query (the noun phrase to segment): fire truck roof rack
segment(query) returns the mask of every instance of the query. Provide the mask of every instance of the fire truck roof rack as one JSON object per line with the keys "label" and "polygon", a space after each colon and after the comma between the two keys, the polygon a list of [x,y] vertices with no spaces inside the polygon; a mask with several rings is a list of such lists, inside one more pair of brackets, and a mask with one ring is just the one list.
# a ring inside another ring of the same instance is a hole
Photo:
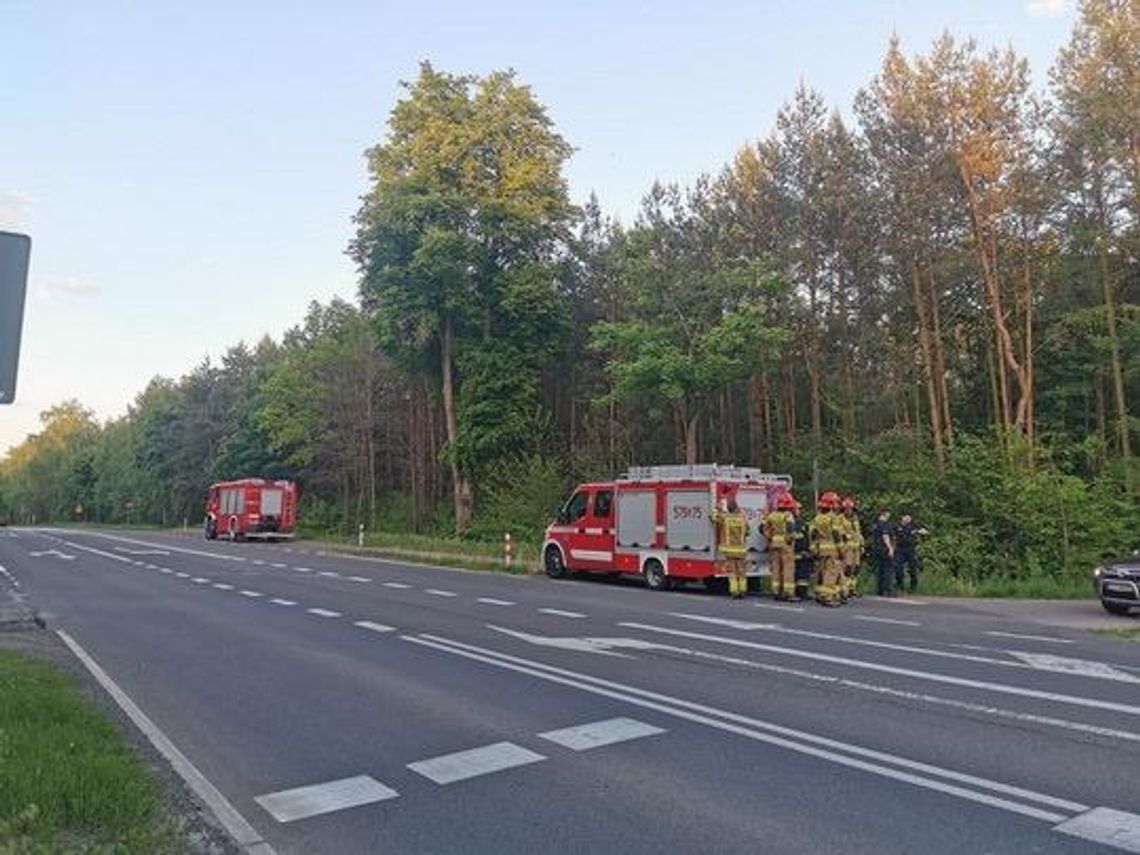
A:
{"label": "fire truck roof rack", "polygon": [[618,481],[668,481],[713,480],[742,482],[783,483],[790,487],[792,480],[790,476],[767,473],[758,468],[750,467],[738,467],[734,465],[722,465],[714,464],[678,465],[667,465],[632,467],[617,477]]}

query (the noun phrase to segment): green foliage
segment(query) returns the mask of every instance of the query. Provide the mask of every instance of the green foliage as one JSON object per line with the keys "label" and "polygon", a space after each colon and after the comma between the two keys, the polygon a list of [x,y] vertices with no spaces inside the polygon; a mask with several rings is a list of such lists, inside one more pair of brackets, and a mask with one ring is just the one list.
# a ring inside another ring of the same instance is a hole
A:
{"label": "green foliage", "polygon": [[482,492],[472,536],[490,541],[501,540],[507,532],[517,541],[539,542],[546,526],[551,522],[564,500],[569,485],[564,473],[565,465],[536,455],[500,465],[488,475]]}

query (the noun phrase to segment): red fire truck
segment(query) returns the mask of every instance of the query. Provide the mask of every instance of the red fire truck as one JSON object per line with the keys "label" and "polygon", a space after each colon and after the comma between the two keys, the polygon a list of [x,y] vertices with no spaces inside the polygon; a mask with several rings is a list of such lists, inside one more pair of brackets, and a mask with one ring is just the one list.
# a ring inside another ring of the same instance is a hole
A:
{"label": "red fire truck", "polygon": [[769,574],[766,544],[761,531],[762,516],[792,484],[790,476],[765,473],[758,469],[712,465],[635,467],[612,481],[579,485],[545,534],[542,554],[545,571],[556,579],[573,571],[641,575],[650,589],[669,588],[674,582],[691,580],[711,583],[724,575],[710,511],[732,498],[750,520],[748,576],[757,577]]}
{"label": "red fire truck", "polygon": [[249,538],[272,540],[292,538],[295,534],[297,502],[296,483],[286,480],[273,481],[255,478],[238,480],[216,483],[210,486],[207,499],[205,523],[205,537],[212,540],[220,536],[234,541]]}

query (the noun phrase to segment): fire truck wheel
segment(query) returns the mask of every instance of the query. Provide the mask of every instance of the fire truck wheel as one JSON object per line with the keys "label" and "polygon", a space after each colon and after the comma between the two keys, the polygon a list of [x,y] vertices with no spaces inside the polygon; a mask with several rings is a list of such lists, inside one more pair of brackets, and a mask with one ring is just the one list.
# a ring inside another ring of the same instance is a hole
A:
{"label": "fire truck wheel", "polygon": [[212,518],[207,518],[205,524],[205,537],[209,540],[215,540],[217,537],[216,521]]}
{"label": "fire truck wheel", "polygon": [[544,564],[547,575],[552,578],[558,579],[567,576],[568,572],[562,557],[561,551],[555,546],[551,545],[546,550],[544,556]]}
{"label": "fire truck wheel", "polygon": [[670,586],[670,581],[666,575],[664,568],[660,561],[656,559],[650,559],[644,564],[643,573],[647,587],[651,590],[667,590]]}

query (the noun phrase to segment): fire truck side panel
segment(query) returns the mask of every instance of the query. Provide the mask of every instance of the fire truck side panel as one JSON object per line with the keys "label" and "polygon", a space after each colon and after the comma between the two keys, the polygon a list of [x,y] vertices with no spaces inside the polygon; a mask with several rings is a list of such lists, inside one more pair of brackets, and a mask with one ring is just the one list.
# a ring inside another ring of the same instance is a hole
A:
{"label": "fire truck side panel", "polygon": [[710,499],[708,490],[670,489],[666,491],[665,523],[666,531],[666,547],[672,551],[694,551],[708,553],[713,545],[713,533],[710,517]]}
{"label": "fire truck side panel", "polygon": [[654,546],[656,542],[657,510],[657,495],[654,489],[620,489],[617,494],[617,503],[616,544],[621,547],[646,548]]}

